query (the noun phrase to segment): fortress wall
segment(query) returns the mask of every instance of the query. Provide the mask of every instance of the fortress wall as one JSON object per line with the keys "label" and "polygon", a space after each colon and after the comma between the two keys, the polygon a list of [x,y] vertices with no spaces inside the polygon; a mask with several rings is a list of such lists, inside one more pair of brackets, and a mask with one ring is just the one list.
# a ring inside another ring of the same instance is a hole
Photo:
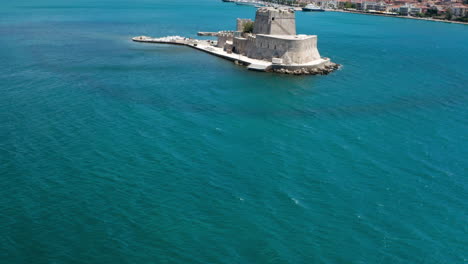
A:
{"label": "fortress wall", "polygon": [[287,35],[296,35],[295,12],[287,9],[262,8],[257,10],[254,27],[253,34],[262,34]]}
{"label": "fortress wall", "polygon": [[270,14],[267,12],[263,12],[259,9],[256,13],[254,28],[253,33],[256,34],[270,34],[270,25],[271,27],[270,20]]}
{"label": "fortress wall", "polygon": [[275,35],[296,35],[295,13],[290,11],[285,11],[281,10],[281,11],[276,14],[277,13],[272,13],[272,16],[270,20],[271,24],[271,29],[270,34]]}
{"label": "fortress wall", "polygon": [[[221,48],[224,45],[229,45],[233,53],[241,54],[248,57],[255,59],[270,61],[274,58],[282,59],[282,64],[306,64],[321,58],[317,48],[317,36],[296,35],[295,16],[295,12],[288,9],[261,8],[257,10],[254,26],[254,34],[248,34],[237,31],[233,33],[232,46],[225,37],[220,37],[218,44]],[[238,30],[243,30],[243,23],[250,21],[245,19],[237,19]]]}
{"label": "fortress wall", "polygon": [[257,35],[257,37],[254,46],[249,51],[247,55],[249,57],[257,59],[262,59],[266,60],[271,61],[272,58],[280,58],[284,56],[287,52],[288,47],[288,43],[280,39],[276,39],[272,40],[263,36]]}
{"label": "fortress wall", "polygon": [[245,55],[247,50],[247,40],[248,39],[244,38],[237,37],[233,39],[233,52],[236,53],[240,54]]}
{"label": "fortress wall", "polygon": [[233,41],[234,53],[242,54],[243,55],[248,56],[251,50],[255,49],[255,37],[250,35],[245,38],[241,37],[234,37]]}
{"label": "fortress wall", "polygon": [[256,38],[255,45],[248,50],[247,55],[249,57],[257,59],[261,59],[270,61],[274,58],[281,58],[285,64],[298,64],[307,63],[321,58],[317,48],[317,37],[313,36],[303,39],[288,39],[261,35],[257,35]]}
{"label": "fortress wall", "polygon": [[306,63],[318,59],[320,59],[320,55],[317,48],[317,36],[312,36],[308,38],[303,40],[294,40],[289,43],[290,47],[287,55],[290,59],[292,63],[297,64]]}
{"label": "fortress wall", "polygon": [[223,48],[225,45],[227,41],[233,42],[233,34],[228,33],[224,33],[222,34],[218,34],[218,38],[217,47],[219,47]]}

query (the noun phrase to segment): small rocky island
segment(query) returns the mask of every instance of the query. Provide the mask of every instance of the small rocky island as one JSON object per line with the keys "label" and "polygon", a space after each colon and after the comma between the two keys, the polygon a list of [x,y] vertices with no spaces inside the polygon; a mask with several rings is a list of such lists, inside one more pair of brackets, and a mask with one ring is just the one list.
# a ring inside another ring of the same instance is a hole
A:
{"label": "small rocky island", "polygon": [[177,36],[158,38],[153,38],[145,36],[133,37],[133,41],[142,42],[185,45],[232,61],[237,64],[244,65],[250,70],[300,75],[308,74],[313,75],[318,74],[325,75],[339,68],[339,64],[331,62],[329,58],[321,57],[317,48],[317,35],[297,35],[294,10],[266,7],[257,9],[255,21],[248,19],[237,19],[237,26],[236,31],[204,32],[199,32],[198,35],[205,36],[215,36],[218,40],[199,40]]}

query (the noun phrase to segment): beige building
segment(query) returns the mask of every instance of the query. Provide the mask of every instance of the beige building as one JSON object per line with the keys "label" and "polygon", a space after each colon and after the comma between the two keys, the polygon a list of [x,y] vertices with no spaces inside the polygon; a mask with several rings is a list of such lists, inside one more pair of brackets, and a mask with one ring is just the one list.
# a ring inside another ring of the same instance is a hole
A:
{"label": "beige building", "polygon": [[449,8],[454,16],[458,17],[462,17],[466,15],[468,12],[468,6],[460,5],[456,5]]}

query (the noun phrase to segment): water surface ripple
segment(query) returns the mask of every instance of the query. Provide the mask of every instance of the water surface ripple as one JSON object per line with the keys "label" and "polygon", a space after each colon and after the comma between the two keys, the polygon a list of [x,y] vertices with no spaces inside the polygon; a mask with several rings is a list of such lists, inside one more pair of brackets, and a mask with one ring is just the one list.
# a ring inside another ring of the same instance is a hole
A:
{"label": "water surface ripple", "polygon": [[129,40],[134,35],[178,35],[194,37],[197,31],[214,31],[233,28],[237,17],[254,18],[254,9],[211,0],[191,1],[94,1],[23,0],[4,3],[0,12],[0,173],[2,177],[0,184],[0,258],[3,263],[432,263],[464,263],[468,260],[467,206],[468,50],[468,26],[331,12],[297,14],[298,33],[318,35],[320,53],[345,66],[328,76],[289,76],[250,72],[227,61],[187,48],[134,43]]}

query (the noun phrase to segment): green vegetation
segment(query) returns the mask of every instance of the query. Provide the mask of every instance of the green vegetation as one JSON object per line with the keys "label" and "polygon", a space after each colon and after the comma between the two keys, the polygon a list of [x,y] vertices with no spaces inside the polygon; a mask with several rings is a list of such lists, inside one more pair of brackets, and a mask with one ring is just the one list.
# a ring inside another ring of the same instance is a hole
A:
{"label": "green vegetation", "polygon": [[418,13],[415,15],[416,17],[427,18],[434,17],[438,15],[438,13],[437,9],[427,9],[426,13]]}
{"label": "green vegetation", "polygon": [[344,8],[356,8],[356,4],[355,3],[347,2],[346,2],[344,6]]}
{"label": "green vegetation", "polygon": [[464,22],[468,22],[468,12],[464,17],[460,17],[455,19],[455,21]]}
{"label": "green vegetation", "polygon": [[253,31],[254,26],[254,22],[246,22],[243,26],[243,32],[246,33],[252,33]]}
{"label": "green vegetation", "polygon": [[447,20],[451,20],[453,17],[452,12],[449,10],[448,9],[445,17]]}
{"label": "green vegetation", "polygon": [[438,14],[438,10],[436,9],[427,9],[426,13],[424,14],[428,17],[431,17],[439,15]]}

